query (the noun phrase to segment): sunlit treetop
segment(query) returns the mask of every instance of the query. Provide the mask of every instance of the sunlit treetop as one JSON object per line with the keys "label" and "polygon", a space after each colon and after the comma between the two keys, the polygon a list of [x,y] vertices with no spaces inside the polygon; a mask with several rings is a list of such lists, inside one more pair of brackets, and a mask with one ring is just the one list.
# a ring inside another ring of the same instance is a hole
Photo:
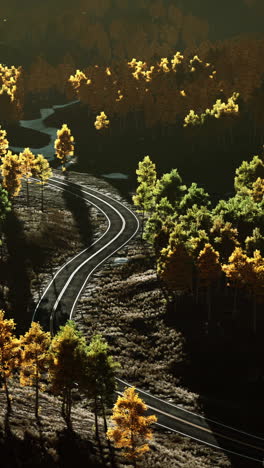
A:
{"label": "sunlit treetop", "polygon": [[103,111],[98,115],[97,116],[94,125],[97,130],[100,130],[108,128],[109,126],[110,121],[108,119],[104,111]]}

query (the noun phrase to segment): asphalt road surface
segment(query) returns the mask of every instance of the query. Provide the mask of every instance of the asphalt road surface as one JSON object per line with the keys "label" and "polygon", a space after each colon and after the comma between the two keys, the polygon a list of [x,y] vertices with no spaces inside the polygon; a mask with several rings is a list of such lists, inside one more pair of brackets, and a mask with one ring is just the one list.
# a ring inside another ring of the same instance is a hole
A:
{"label": "asphalt road surface", "polygon": [[[109,196],[88,187],[84,187],[70,182],[66,179],[53,177],[48,184],[65,191],[75,197],[79,197],[88,204],[94,206],[103,213],[107,220],[108,227],[101,237],[58,269],[51,281],[48,285],[36,307],[33,317],[33,321],[39,321],[43,328],[54,333],[70,318],[72,318],[76,304],[84,288],[93,272],[97,269],[112,255],[124,246],[135,236],[139,229],[139,221],[133,212],[123,204]],[[222,450],[235,457],[247,459],[250,467],[259,466],[264,466],[264,438],[242,431],[221,423],[198,415],[137,389],[138,393],[148,405],[150,414],[156,414],[158,419],[157,426],[164,429],[184,435],[214,448]],[[118,393],[122,393],[124,388],[132,385],[117,378],[118,386]]]}

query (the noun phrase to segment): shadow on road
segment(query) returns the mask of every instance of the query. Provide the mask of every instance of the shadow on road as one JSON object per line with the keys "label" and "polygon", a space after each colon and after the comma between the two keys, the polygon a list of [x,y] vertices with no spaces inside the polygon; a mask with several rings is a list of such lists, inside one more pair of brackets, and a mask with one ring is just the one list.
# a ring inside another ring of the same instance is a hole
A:
{"label": "shadow on road", "polygon": [[[68,173],[66,173],[65,182],[67,184],[62,192],[65,203],[65,208],[69,210],[72,214],[79,232],[82,243],[86,246],[92,244],[93,232],[93,226],[91,222],[90,207],[83,199],[82,189],[77,185],[73,187],[68,179]],[[77,196],[73,196],[72,192]]]}

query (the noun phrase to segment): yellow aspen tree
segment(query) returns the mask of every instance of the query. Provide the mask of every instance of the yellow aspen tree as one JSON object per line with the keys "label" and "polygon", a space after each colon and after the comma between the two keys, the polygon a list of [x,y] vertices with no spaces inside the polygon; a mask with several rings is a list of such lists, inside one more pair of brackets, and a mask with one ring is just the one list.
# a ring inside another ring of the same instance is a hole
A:
{"label": "yellow aspen tree", "polygon": [[232,223],[223,221],[222,217],[215,217],[212,228],[209,230],[212,235],[213,239],[213,243],[217,249],[220,254],[221,259],[226,262],[236,247],[239,247],[240,244],[238,240],[238,230],[232,226]]}
{"label": "yellow aspen tree", "polygon": [[224,272],[228,280],[228,286],[234,287],[234,305],[233,310],[235,314],[237,307],[237,300],[238,290],[246,286],[246,278],[248,273],[249,267],[248,262],[249,264],[249,259],[246,254],[243,253],[242,248],[236,247],[232,254],[230,256],[228,260],[228,264],[221,265]]}
{"label": "yellow aspen tree", "polygon": [[74,322],[68,321],[65,326],[60,328],[60,331],[56,334],[52,340],[50,349],[51,357],[49,368],[49,379],[51,383],[51,391],[55,394],[62,396],[62,414],[69,428],[71,424],[72,390],[76,384],[83,380],[83,374],[87,361],[87,346],[84,338],[77,330]]}
{"label": "yellow aspen tree", "polygon": [[1,172],[3,179],[3,187],[6,188],[10,196],[13,197],[18,195],[20,191],[22,183],[21,180],[23,175],[23,171],[22,162],[18,155],[14,154],[9,150],[6,155],[2,159],[2,163],[0,167]]}
{"label": "yellow aspen tree", "polygon": [[115,447],[124,449],[124,456],[132,462],[135,468],[137,465],[137,459],[150,449],[148,441],[152,440],[153,436],[150,426],[157,421],[156,415],[146,416],[144,415],[147,410],[147,406],[136,392],[134,387],[125,389],[123,396],[119,396],[113,410],[113,415],[110,417],[114,424],[113,428],[108,429],[107,433],[107,437],[114,442]]}
{"label": "yellow aspen tree", "polygon": [[110,121],[108,119],[104,111],[103,111],[98,115],[96,117],[96,121],[95,119],[94,125],[97,130],[100,130],[108,128],[109,126]]}
{"label": "yellow aspen tree", "polygon": [[73,156],[74,152],[74,138],[71,134],[71,132],[67,125],[68,124],[63,124],[61,129],[57,131],[57,138],[55,141],[54,146],[56,153],[56,157],[60,160],[61,160],[62,167],[62,171],[66,170],[65,164],[70,156]]}
{"label": "yellow aspen tree", "polygon": [[40,182],[39,183],[41,186],[41,209],[43,212],[44,206],[44,186],[52,175],[52,171],[50,165],[48,161],[43,155],[39,154],[38,155],[35,160],[35,164],[32,170],[32,176],[37,178]]}
{"label": "yellow aspen tree", "polygon": [[27,203],[29,206],[29,180],[32,175],[32,171],[34,167],[35,163],[35,155],[31,152],[29,148],[25,148],[24,151],[19,154],[19,157],[22,163],[22,167],[23,175],[24,176],[26,180],[27,196]]}
{"label": "yellow aspen tree", "polygon": [[87,346],[85,354],[82,356],[84,367],[78,378],[79,391],[84,394],[92,403],[92,411],[94,412],[95,420],[95,434],[97,439],[99,439],[99,431],[98,418],[99,414],[102,414],[104,422],[104,431],[107,432],[106,408],[112,407],[115,397],[116,384],[115,373],[119,365],[109,353],[108,344],[100,335],[93,336],[89,345]]}
{"label": "yellow aspen tree", "polygon": [[180,241],[175,241],[173,246],[162,249],[160,257],[157,263],[157,272],[160,278],[164,281],[167,286],[169,290],[173,291],[177,295],[182,295],[188,291],[192,290],[192,259],[184,243]]}
{"label": "yellow aspen tree", "polygon": [[8,149],[9,143],[6,137],[7,135],[6,131],[0,128],[0,158],[2,158],[6,154]]}
{"label": "yellow aspen tree", "polygon": [[205,287],[207,291],[208,323],[211,316],[211,287],[213,283],[215,283],[220,276],[222,271],[221,266],[219,260],[219,253],[213,249],[210,243],[205,244],[203,251],[202,249],[198,256],[196,264],[198,276],[198,284]]}
{"label": "yellow aspen tree", "polygon": [[154,191],[156,184],[157,176],[155,163],[152,162],[149,156],[145,156],[143,160],[139,162],[138,167],[136,171],[138,184],[139,184],[136,191],[136,195],[132,197],[134,205],[139,208],[142,213],[142,234],[143,236],[144,222],[145,212],[150,210],[154,205]]}
{"label": "yellow aspen tree", "polygon": [[252,190],[250,194],[253,199],[256,203],[258,203],[262,201],[264,197],[264,178],[262,178],[258,177],[256,181],[252,184]]}
{"label": "yellow aspen tree", "polygon": [[49,349],[51,341],[50,333],[43,331],[39,323],[32,322],[30,329],[24,334],[26,335],[20,337],[22,352],[22,359],[20,369],[20,383],[24,386],[35,386],[35,415],[38,419],[39,409],[39,394],[41,377],[47,372],[50,359],[49,353]]}
{"label": "yellow aspen tree", "polygon": [[20,347],[20,342],[13,334],[16,327],[13,319],[8,320],[4,318],[4,311],[0,309],[0,374],[2,379],[7,401],[7,405],[9,412],[11,409],[11,399],[9,393],[7,381],[13,376],[13,371],[19,368],[20,362],[20,356],[21,352]]}

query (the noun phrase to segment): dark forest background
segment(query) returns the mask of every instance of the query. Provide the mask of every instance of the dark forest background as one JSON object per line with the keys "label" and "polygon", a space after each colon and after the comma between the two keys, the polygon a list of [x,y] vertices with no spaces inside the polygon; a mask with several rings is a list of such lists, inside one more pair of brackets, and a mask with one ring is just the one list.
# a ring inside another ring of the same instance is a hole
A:
{"label": "dark forest background", "polygon": [[[264,51],[263,21],[264,5],[263,0],[236,0],[219,2],[207,0],[154,0],[98,0],[56,1],[27,1],[23,5],[17,0],[12,0],[1,5],[0,26],[0,62],[8,66],[22,66],[22,73],[18,89],[20,108],[16,116],[8,119],[9,111],[2,105],[0,122],[7,130],[11,145],[38,147],[43,146],[43,135],[19,129],[16,123],[19,118],[39,118],[39,109],[79,98],[81,105],[65,111],[60,110],[47,120],[47,125],[59,128],[64,122],[69,125],[75,138],[75,152],[78,157],[78,169],[101,174],[107,172],[124,172],[130,176],[132,187],[135,182],[134,172],[137,162],[148,153],[164,172],[177,166],[187,183],[198,182],[217,197],[233,191],[234,170],[242,161],[262,152],[264,117],[263,55]],[[204,125],[183,127],[184,119],[191,109],[199,115],[213,106],[217,99],[227,102],[234,92],[239,92],[239,114],[233,119],[222,118]],[[159,71],[148,86],[154,106],[142,98],[142,79],[138,90],[138,81],[132,76],[133,68],[128,76],[128,62],[133,58],[146,63],[145,70],[153,66]],[[167,73],[159,64],[164,57],[170,62],[177,50],[184,54],[184,63],[177,73]],[[85,72],[86,79],[92,78],[92,89],[82,85],[81,94],[69,84],[68,79],[79,69]],[[110,131],[98,132],[94,126],[95,117],[104,110],[110,120]],[[110,102],[113,92],[123,94],[122,103]],[[191,73],[191,61],[197,55],[202,61],[202,66],[196,61],[195,73]],[[110,67],[112,77],[104,76],[106,67]],[[214,69],[216,73],[211,83],[209,77]],[[207,74],[205,69],[207,61],[211,64]],[[184,91],[187,97],[175,96]]]}

